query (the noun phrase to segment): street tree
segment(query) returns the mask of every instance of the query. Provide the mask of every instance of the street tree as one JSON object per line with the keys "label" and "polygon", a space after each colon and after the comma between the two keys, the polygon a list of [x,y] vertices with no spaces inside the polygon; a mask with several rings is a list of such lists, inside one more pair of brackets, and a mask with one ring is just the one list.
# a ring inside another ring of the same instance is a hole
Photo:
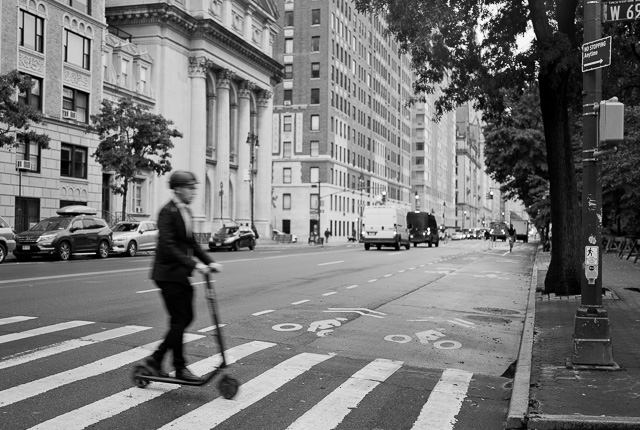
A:
{"label": "street tree", "polygon": [[[398,42],[401,50],[410,54],[412,68],[416,76],[414,84],[414,100],[424,99],[424,95],[433,93],[436,85],[444,85],[443,91],[435,105],[437,114],[453,110],[462,103],[473,101],[476,108],[489,116],[501,115],[508,112],[508,99],[504,96],[514,90],[524,93],[532,82],[537,82],[547,158],[554,237],[553,254],[545,282],[546,291],[561,294],[574,294],[580,292],[581,268],[580,239],[581,235],[580,196],[577,189],[569,112],[570,105],[580,103],[581,92],[576,83],[580,69],[582,34],[580,0],[540,0],[355,0],[358,11],[385,14],[388,29]],[[530,28],[533,34],[532,45],[524,51],[518,43]]]}
{"label": "street tree", "polygon": [[43,149],[48,148],[50,137],[46,134],[40,134],[29,128],[32,123],[38,124],[42,122],[43,116],[39,111],[19,100],[15,100],[15,93],[17,89],[19,94],[26,94],[33,88],[34,82],[28,75],[21,74],[15,70],[0,76],[0,148],[6,147],[13,148],[25,144],[36,143]]}
{"label": "street tree", "polygon": [[111,189],[117,194],[123,196],[122,207],[122,220],[126,220],[127,206],[127,197],[130,183],[137,175],[154,171],[159,177],[172,169],[169,150],[174,147],[171,139],[184,136],[176,129],[170,127],[174,123],[161,115],[150,112],[148,107],[134,103],[130,98],[122,98],[115,102],[103,100],[98,114],[91,116],[92,124],[87,130],[98,134],[100,141],[97,149],[92,155],[106,172],[114,172],[114,179],[110,185]]}

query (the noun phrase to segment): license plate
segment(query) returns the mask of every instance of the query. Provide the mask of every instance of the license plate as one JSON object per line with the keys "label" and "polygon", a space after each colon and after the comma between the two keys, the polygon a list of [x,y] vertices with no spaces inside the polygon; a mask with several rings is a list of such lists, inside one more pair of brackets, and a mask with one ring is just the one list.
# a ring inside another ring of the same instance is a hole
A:
{"label": "license plate", "polygon": [[30,250],[30,246],[27,245],[23,245],[22,248],[22,250],[26,251]]}

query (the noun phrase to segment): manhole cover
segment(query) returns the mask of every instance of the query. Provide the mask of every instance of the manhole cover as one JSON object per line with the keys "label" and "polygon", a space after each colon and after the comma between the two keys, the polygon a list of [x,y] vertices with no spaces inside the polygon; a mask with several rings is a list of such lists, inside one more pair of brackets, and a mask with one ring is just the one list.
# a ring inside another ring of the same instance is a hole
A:
{"label": "manhole cover", "polygon": [[507,324],[511,323],[512,320],[505,318],[495,316],[473,315],[468,315],[463,318],[467,319],[482,322],[488,323],[503,324]]}
{"label": "manhole cover", "polygon": [[513,310],[497,308],[482,307],[478,307],[480,308],[475,308],[473,309],[481,312],[497,314],[504,315],[513,315],[521,313]]}

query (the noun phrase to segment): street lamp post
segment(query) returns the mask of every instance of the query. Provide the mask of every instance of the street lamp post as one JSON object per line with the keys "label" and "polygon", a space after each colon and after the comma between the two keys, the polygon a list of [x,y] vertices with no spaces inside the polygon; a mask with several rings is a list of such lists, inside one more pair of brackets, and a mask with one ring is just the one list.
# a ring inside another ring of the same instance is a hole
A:
{"label": "street lamp post", "polygon": [[221,228],[223,225],[223,193],[224,195],[223,186],[223,182],[221,181],[219,185],[220,206],[220,212],[221,224]]}
{"label": "street lamp post", "polygon": [[361,241],[362,237],[362,233],[363,213],[364,205],[363,196],[363,192],[365,180],[363,174],[361,173],[358,179],[360,190],[360,196],[361,194],[360,203],[360,215],[358,229],[357,233],[358,235],[358,240]]}
{"label": "street lamp post", "polygon": [[250,226],[253,231],[255,229],[254,224],[254,174],[255,152],[255,148],[259,147],[259,140],[257,135],[249,131],[246,143],[250,145],[250,162],[249,177],[250,199]]}

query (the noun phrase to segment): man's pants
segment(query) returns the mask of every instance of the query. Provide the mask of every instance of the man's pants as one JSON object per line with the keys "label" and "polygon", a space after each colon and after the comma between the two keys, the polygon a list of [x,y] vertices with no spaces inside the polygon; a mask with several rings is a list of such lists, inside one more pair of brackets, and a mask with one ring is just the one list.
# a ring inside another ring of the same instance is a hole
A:
{"label": "man's pants", "polygon": [[186,280],[186,284],[158,281],[155,282],[161,289],[165,307],[170,317],[170,326],[163,342],[152,356],[160,363],[168,349],[172,350],[173,360],[173,365],[175,369],[180,369],[185,368],[186,364],[183,354],[183,334],[186,329],[193,320],[193,288]]}

